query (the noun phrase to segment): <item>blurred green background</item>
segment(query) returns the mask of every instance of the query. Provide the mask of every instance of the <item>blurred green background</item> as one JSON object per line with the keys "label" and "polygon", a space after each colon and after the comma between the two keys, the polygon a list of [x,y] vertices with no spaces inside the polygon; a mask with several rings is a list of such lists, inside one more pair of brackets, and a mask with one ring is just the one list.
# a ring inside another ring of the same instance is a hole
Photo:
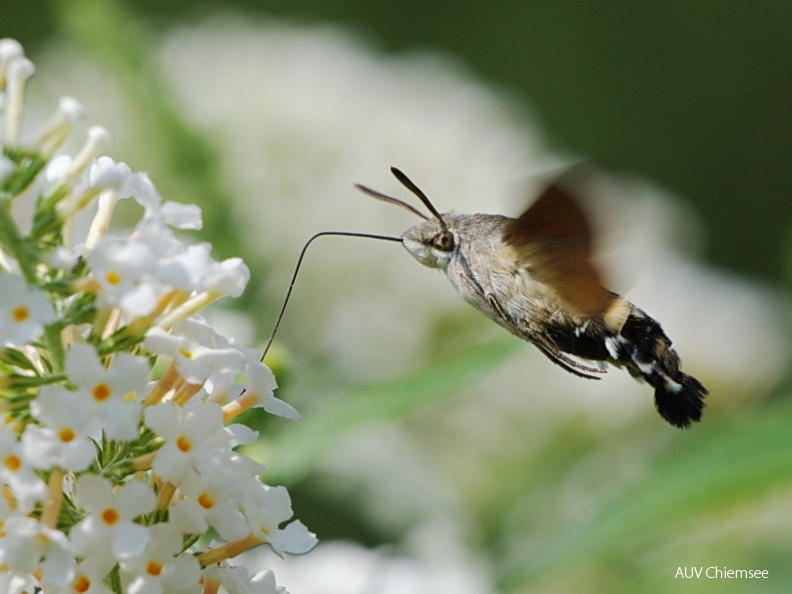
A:
{"label": "blurred green background", "polygon": [[[466,3],[333,1],[287,2],[181,2],[76,0],[3,2],[0,35],[20,39],[30,56],[72,56],[64,47],[77,47],[122,89],[107,100],[132,105],[122,121],[91,119],[108,127],[124,150],[112,155],[150,173],[166,198],[202,204],[207,230],[197,237],[214,242],[216,255],[243,255],[254,271],[251,287],[240,302],[256,328],[255,341],[265,339],[299,245],[331,209],[321,187],[289,212],[294,181],[285,173],[275,196],[271,185],[245,202],[229,181],[227,148],[184,114],[159,68],[159,43],[176,27],[187,27],[222,9],[308,26],[335,24],[369,45],[352,49],[388,58],[423,52],[438,53],[473,83],[496,89],[502,102],[517,114],[534,115],[554,152],[592,157],[651,180],[691,207],[671,223],[685,227],[685,217],[700,217],[704,264],[694,276],[677,276],[653,306],[671,308],[660,320],[688,345],[683,357],[713,390],[704,422],[687,433],[667,428],[652,411],[647,387],[624,381],[641,413],[620,415],[623,401],[551,367],[528,347],[508,338],[487,322],[439,305],[412,360],[402,356],[416,344],[379,339],[380,324],[353,335],[337,353],[383,350],[395,362],[358,370],[332,357],[332,323],[308,328],[317,309],[360,312],[376,307],[383,324],[405,322],[437,297],[406,286],[427,274],[402,254],[401,289],[379,299],[375,287],[386,284],[390,264],[379,266],[381,246],[326,247],[306,269],[279,341],[278,395],[296,405],[304,417],[298,424],[256,417],[248,420],[264,434],[253,455],[269,464],[265,481],[289,485],[297,515],[326,542],[344,539],[433,565],[439,560],[474,571],[483,585],[435,592],[788,592],[792,577],[792,411],[789,401],[789,310],[782,292],[792,277],[792,210],[789,198],[792,126],[792,4],[773,2],[528,2]],[[244,215],[252,200],[261,206],[249,219],[287,213],[261,234],[282,226],[290,242],[271,254],[244,239],[244,226],[231,201]],[[678,567],[710,566],[770,570],[771,580],[675,580]],[[262,129],[263,142],[273,144],[273,172],[289,159],[292,144]],[[329,253],[338,261],[356,257],[347,277],[321,270]],[[67,79],[57,90],[89,102],[93,87],[70,87]],[[332,591],[299,589],[298,578],[282,567],[292,594]],[[292,562],[297,572],[319,572],[309,561],[317,552]],[[694,319],[695,299],[713,311],[713,319]],[[719,283],[721,269],[740,274],[749,280]],[[353,182],[371,182],[368,174],[340,181],[345,193]],[[690,305],[690,315],[673,322],[671,314]],[[470,163],[444,163],[444,168],[463,171]],[[404,223],[393,226],[365,230],[397,233]],[[41,63],[35,83],[49,76]],[[380,169],[392,164],[386,147]],[[334,169],[330,158],[316,170]],[[434,153],[437,168],[447,155]]]}

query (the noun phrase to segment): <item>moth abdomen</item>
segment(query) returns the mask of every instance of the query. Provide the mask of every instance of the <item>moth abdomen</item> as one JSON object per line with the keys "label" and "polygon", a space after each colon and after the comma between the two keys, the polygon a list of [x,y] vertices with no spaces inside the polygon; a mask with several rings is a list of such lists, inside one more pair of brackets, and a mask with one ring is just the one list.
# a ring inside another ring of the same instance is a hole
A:
{"label": "moth abdomen", "polygon": [[660,324],[635,306],[617,336],[606,338],[606,347],[615,363],[624,365],[633,376],[644,380],[655,389],[655,405],[658,412],[665,420],[676,427],[687,428],[691,423],[700,421],[704,405],[704,399],[708,392],[696,378],[680,370],[680,360],[670,340],[665,334]]}
{"label": "moth abdomen", "polygon": [[580,358],[597,361],[606,361],[611,358],[607,345],[608,333],[600,320],[595,318],[578,325],[570,324],[571,325],[552,324],[547,326],[547,333],[555,345],[562,351]]}
{"label": "moth abdomen", "polygon": [[671,424],[680,428],[688,428],[692,422],[700,421],[704,405],[704,397],[709,393],[696,378],[681,371],[677,382],[681,388],[677,391],[668,390],[665,386],[655,386],[655,404],[658,411],[663,418]]}

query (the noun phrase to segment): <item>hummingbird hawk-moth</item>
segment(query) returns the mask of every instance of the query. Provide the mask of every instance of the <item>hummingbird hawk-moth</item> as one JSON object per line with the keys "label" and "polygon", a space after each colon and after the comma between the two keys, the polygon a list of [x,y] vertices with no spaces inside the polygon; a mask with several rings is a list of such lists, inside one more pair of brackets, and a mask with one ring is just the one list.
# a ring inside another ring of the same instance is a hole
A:
{"label": "hummingbird hawk-moth", "polygon": [[576,169],[567,172],[548,184],[534,203],[516,219],[500,215],[439,213],[425,194],[399,169],[391,167],[392,174],[423,203],[430,212],[431,217],[410,204],[359,184],[354,187],[370,196],[406,209],[424,220],[397,237],[350,232],[320,232],[309,239],[300,254],[287,295],[264,352],[268,351],[286,308],[305,251],[313,240],[324,235],[363,237],[400,242],[420,264],[444,271],[460,296],[480,312],[516,336],[534,344],[551,361],[572,374],[593,380],[607,372],[608,364],[626,369],[632,376],[653,386],[656,410],[670,424],[683,429],[700,420],[707,391],[698,380],[680,369],[680,358],[659,323],[622,296],[605,288],[593,260],[594,233],[577,195]]}
{"label": "hummingbird hawk-moth", "polygon": [[593,230],[576,196],[575,171],[570,171],[550,183],[531,206],[516,219],[500,215],[439,213],[421,190],[397,168],[391,168],[395,177],[422,201],[431,213],[430,217],[402,201],[360,185],[355,187],[371,196],[404,207],[425,220],[406,231],[401,238],[404,247],[421,264],[444,271],[460,296],[486,316],[517,336],[532,343],[555,364],[578,376],[594,379],[607,371],[607,364],[625,368],[635,378],[653,386],[657,412],[673,426],[685,428],[695,421],[700,421],[707,391],[698,380],[680,370],[680,358],[659,323],[623,297],[605,288],[593,260]]}

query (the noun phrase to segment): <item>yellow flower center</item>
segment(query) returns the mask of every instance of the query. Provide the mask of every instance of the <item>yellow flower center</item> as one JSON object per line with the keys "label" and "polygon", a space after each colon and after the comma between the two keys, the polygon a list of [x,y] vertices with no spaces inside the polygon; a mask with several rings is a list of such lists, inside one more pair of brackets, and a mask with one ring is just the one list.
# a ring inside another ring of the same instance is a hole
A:
{"label": "yellow flower center", "polygon": [[150,575],[154,576],[158,576],[161,572],[163,568],[161,564],[151,559],[146,566],[146,572]]}
{"label": "yellow flower center", "polygon": [[50,540],[46,535],[40,532],[38,533],[37,533],[35,537],[38,542],[42,547],[45,546],[49,545],[51,541]]}
{"label": "yellow flower center", "polygon": [[176,444],[179,450],[185,453],[189,452],[192,448],[192,444],[190,440],[186,436],[182,435],[176,440]]}
{"label": "yellow flower center", "polygon": [[113,508],[106,508],[101,514],[101,518],[106,524],[111,526],[117,522],[120,518],[120,514]]}
{"label": "yellow flower center", "polygon": [[111,270],[106,273],[105,277],[107,282],[111,285],[116,286],[122,282],[122,278],[118,272],[114,270]]}
{"label": "yellow flower center", "polygon": [[198,503],[205,509],[211,509],[214,505],[214,501],[211,496],[205,493],[201,493],[197,499]]}
{"label": "yellow flower center", "polygon": [[91,584],[90,580],[84,575],[79,575],[74,581],[72,585],[74,592],[81,594],[90,590]]}
{"label": "yellow flower center", "polygon": [[19,305],[11,310],[11,316],[14,322],[18,323],[22,323],[30,318],[30,312],[27,306],[23,305]]}
{"label": "yellow flower center", "polygon": [[9,454],[4,460],[4,464],[6,468],[13,472],[17,471],[21,468],[22,464],[21,460],[18,456],[14,454]]}
{"label": "yellow flower center", "polygon": [[68,443],[75,439],[76,433],[70,428],[64,428],[57,434],[63,443]]}
{"label": "yellow flower center", "polygon": [[105,383],[100,383],[93,387],[92,393],[95,400],[99,402],[103,402],[108,399],[112,395],[112,391],[109,385]]}

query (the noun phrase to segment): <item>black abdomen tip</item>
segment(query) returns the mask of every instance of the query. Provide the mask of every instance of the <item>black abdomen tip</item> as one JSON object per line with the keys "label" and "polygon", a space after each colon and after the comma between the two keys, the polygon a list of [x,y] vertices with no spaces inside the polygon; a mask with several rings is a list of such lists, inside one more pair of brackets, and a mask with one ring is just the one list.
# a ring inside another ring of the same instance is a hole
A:
{"label": "black abdomen tip", "polygon": [[664,383],[657,387],[655,393],[655,404],[658,412],[669,423],[680,428],[688,428],[692,422],[700,422],[704,405],[704,399],[708,392],[698,380],[688,374],[682,373],[679,379],[680,390],[670,390]]}

